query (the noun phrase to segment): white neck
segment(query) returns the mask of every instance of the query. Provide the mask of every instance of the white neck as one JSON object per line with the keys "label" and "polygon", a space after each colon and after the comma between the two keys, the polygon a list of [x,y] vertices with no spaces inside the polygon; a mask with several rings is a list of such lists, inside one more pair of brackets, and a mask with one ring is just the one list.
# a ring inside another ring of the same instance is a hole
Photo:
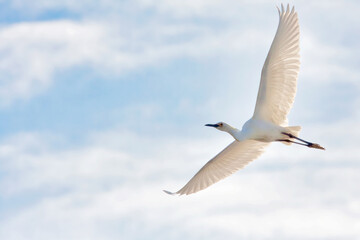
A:
{"label": "white neck", "polygon": [[239,129],[231,127],[230,126],[227,130],[226,128],[226,132],[227,132],[233,137],[234,137],[235,140],[239,141],[243,141],[244,139],[244,137],[242,133]]}

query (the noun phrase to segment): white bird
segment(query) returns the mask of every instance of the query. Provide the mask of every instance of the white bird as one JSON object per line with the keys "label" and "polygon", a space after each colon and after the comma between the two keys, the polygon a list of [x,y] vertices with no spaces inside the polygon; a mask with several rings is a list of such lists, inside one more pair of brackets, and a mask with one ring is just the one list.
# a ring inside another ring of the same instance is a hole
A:
{"label": "white bird", "polygon": [[281,4],[281,11],[278,7],[279,17],[279,23],[277,31],[264,64],[261,74],[261,79],[254,114],[243,126],[241,131],[223,122],[206,125],[228,133],[236,140],[203,166],[185,186],[178,191],[174,193],[164,190],[166,193],[173,194],[186,195],[194,193],[204,189],[239,170],[262,154],[270,142],[277,141],[287,144],[295,143],[309,147],[326,150],[318,144],[309,142],[298,138],[301,126],[287,126],[287,116],[293,104],[296,92],[297,84],[297,79],[300,65],[299,44],[299,27],[297,14],[293,7],[291,11],[288,4],[286,10]]}

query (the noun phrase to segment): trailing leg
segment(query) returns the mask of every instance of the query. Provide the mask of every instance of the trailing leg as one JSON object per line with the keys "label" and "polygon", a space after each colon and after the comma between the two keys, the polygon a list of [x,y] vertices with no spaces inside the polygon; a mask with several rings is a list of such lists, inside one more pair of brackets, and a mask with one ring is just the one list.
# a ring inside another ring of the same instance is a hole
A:
{"label": "trailing leg", "polygon": [[290,144],[293,143],[300,145],[307,146],[309,145],[303,143],[292,141],[288,139],[280,139],[275,141],[286,142]]}
{"label": "trailing leg", "polygon": [[[287,136],[291,139],[296,139],[304,143],[301,143],[289,140],[289,139],[284,140],[286,142],[289,142],[298,144],[306,146],[310,148],[314,148],[324,150],[326,149],[324,148],[318,144],[309,142],[295,136],[289,133],[282,132],[282,134],[283,134]],[[280,140],[280,141],[284,141],[282,140]]]}

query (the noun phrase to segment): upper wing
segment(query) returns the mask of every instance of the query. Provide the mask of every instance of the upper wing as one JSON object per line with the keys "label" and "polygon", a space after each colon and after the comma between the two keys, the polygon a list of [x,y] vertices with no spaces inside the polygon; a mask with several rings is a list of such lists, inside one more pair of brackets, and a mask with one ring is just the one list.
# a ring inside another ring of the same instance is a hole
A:
{"label": "upper wing", "polygon": [[[264,152],[265,147],[270,143],[261,142],[253,140],[246,140],[241,142],[235,141],[229,145],[222,151],[212,159],[205,164],[184,187],[175,193],[181,195],[186,194],[186,195],[194,193],[204,189],[242,168],[251,161],[255,159]],[[167,193],[172,194],[171,192],[165,191]]]}
{"label": "upper wing", "polygon": [[266,59],[262,70],[261,79],[254,115],[254,118],[260,118],[282,126],[287,122],[287,116],[293,104],[296,92],[297,78],[300,66],[299,43],[299,27],[297,14],[292,7],[291,13],[288,6],[285,12],[283,5],[281,5],[281,12],[278,8],[280,18],[278,28],[274,39]]}

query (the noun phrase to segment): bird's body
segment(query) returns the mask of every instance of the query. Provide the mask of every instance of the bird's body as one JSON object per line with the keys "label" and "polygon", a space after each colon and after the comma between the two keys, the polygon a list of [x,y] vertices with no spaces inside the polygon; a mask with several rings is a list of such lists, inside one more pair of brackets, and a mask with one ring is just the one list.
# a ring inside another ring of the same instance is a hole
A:
{"label": "bird's body", "polygon": [[224,129],[223,131],[227,132],[234,137],[234,139],[238,141],[251,140],[255,140],[263,142],[269,142],[276,141],[282,139],[288,139],[287,135],[282,134],[283,132],[295,134],[288,129],[288,128],[280,126],[264,120],[251,118],[244,124],[241,130],[233,127],[225,123],[222,123]]}
{"label": "bird's body", "polygon": [[287,116],[293,104],[296,92],[297,78],[300,66],[299,43],[299,28],[297,14],[294,9],[290,10],[288,5],[286,11],[282,5],[279,11],[280,20],[276,34],[262,69],[261,78],[254,114],[243,126],[241,130],[222,122],[215,124],[206,124],[206,125],[228,133],[236,140],[202,167],[193,178],[181,189],[175,193],[164,191],[170,194],[190,194],[202,190],[242,168],[263,153],[267,145],[271,142],[278,141],[288,145],[293,143],[306,146],[312,148],[325,149],[318,144],[306,141],[298,137],[301,127],[299,126],[287,126]]}
{"label": "bird's body", "polygon": [[287,132],[287,129],[278,125],[272,123],[264,120],[251,118],[244,124],[241,131],[242,139],[248,139],[260,141],[265,142],[270,142],[275,141],[279,139],[285,139],[285,136],[281,133],[283,132]]}

